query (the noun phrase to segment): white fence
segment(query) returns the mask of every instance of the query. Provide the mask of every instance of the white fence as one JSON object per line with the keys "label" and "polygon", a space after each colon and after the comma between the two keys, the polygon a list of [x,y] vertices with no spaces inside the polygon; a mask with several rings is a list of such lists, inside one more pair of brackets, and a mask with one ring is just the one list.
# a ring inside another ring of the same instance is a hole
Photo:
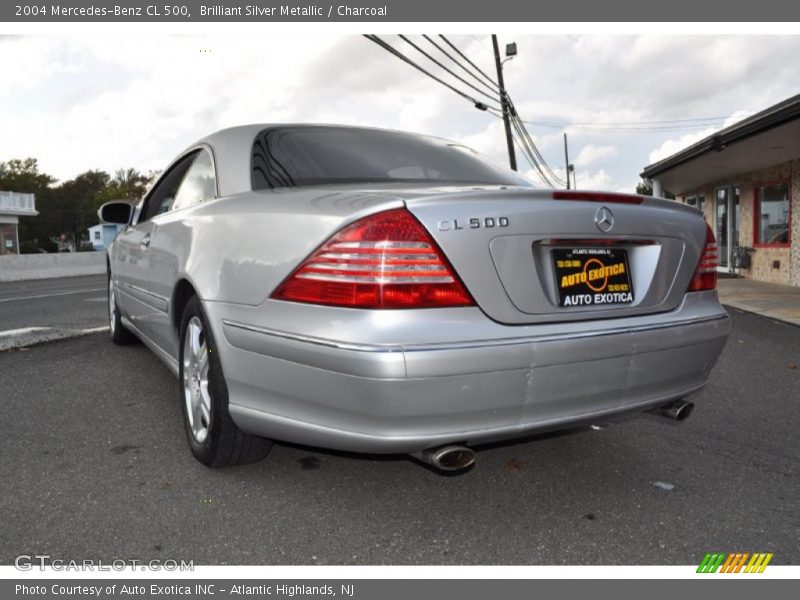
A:
{"label": "white fence", "polygon": [[99,274],[106,272],[106,252],[80,252],[78,253],[39,254],[0,256],[0,282],[75,276]]}

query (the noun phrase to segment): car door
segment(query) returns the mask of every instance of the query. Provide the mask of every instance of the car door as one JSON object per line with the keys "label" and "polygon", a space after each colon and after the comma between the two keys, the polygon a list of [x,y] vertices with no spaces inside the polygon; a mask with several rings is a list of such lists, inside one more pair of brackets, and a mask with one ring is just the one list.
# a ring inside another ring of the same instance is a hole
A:
{"label": "car door", "polygon": [[172,322],[170,304],[177,281],[184,269],[194,236],[191,215],[198,204],[217,197],[216,177],[213,158],[210,149],[203,147],[191,156],[192,160],[177,190],[170,211],[153,218],[157,226],[152,233],[149,248],[148,292],[157,299],[159,310],[152,314],[152,321],[148,325],[153,341],[172,356],[177,357],[178,336]]}
{"label": "car door", "polygon": [[194,154],[179,160],[165,172],[146,197],[136,222],[122,230],[117,239],[117,287],[121,311],[137,330],[152,340],[153,330],[152,326],[159,312],[166,310],[166,300],[153,294],[150,289],[150,277],[149,272],[151,267],[150,246],[152,238],[158,227],[158,216],[168,213],[171,209],[179,186],[194,157]]}

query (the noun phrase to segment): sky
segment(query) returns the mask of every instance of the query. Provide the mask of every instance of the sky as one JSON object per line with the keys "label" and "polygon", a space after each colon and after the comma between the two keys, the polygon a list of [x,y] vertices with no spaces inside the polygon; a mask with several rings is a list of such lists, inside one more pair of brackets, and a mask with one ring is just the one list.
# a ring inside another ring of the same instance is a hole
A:
{"label": "sky", "polygon": [[[0,36],[0,161],[31,156],[39,160],[40,169],[64,181],[90,169],[161,170],[190,143],[220,128],[254,122],[307,122],[367,125],[426,133],[459,141],[507,165],[507,153],[502,121],[490,113],[477,110],[470,103],[359,35],[264,35],[128,35]],[[528,125],[534,140],[550,166],[562,175],[564,167],[563,132],[567,132],[578,188],[633,192],[644,166],[665,157],[731,123],[800,92],[800,36],[713,35],[605,35],[522,35],[501,37],[501,45],[516,41],[519,55],[504,64],[505,83],[523,120],[556,125]],[[489,34],[447,37],[490,76],[495,74]],[[395,35],[380,36],[432,71],[443,72]],[[518,157],[522,171],[539,181],[523,158]],[[429,44],[426,48],[448,65],[448,60]],[[711,127],[696,120],[711,117],[717,119]],[[418,45],[428,44],[418,35],[408,35]],[[457,87],[478,94],[456,81]]]}

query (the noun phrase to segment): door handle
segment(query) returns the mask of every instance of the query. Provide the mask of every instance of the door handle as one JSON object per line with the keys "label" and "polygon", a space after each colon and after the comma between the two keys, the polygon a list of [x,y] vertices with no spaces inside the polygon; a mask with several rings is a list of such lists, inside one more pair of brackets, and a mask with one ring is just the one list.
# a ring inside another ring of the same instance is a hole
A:
{"label": "door handle", "polygon": [[141,247],[144,248],[148,248],[150,244],[151,238],[151,236],[148,232],[142,239],[140,243]]}

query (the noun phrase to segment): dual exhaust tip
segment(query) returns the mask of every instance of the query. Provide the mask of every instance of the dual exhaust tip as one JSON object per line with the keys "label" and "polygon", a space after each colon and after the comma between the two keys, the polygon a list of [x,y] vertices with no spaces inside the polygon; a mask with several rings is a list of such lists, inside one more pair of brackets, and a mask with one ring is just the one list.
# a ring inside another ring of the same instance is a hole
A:
{"label": "dual exhaust tip", "polygon": [[[471,449],[462,445],[446,445],[440,447],[421,451],[410,455],[416,459],[435,468],[439,471],[453,473],[466,470],[472,467],[476,461],[476,453]],[[657,407],[650,412],[676,421],[682,421],[688,418],[694,409],[694,403],[679,399]]]}

